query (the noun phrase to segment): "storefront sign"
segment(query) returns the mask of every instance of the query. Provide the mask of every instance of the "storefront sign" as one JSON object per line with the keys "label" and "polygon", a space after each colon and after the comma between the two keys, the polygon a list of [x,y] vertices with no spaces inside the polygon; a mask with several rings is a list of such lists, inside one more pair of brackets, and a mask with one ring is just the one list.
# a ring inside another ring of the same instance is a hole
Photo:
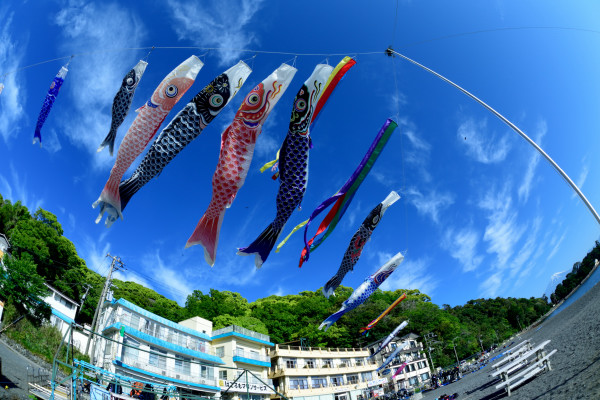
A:
{"label": "storefront sign", "polygon": [[230,392],[242,392],[259,393],[263,394],[264,393],[274,393],[274,390],[267,385],[261,383],[259,384],[253,384],[251,383],[247,385],[243,382],[238,381],[234,383],[234,381],[223,380],[219,380],[219,385],[223,391],[229,389]]}
{"label": "storefront sign", "polygon": [[370,387],[384,384],[387,382],[387,378],[383,378],[379,379],[370,381],[367,382],[367,387]]}

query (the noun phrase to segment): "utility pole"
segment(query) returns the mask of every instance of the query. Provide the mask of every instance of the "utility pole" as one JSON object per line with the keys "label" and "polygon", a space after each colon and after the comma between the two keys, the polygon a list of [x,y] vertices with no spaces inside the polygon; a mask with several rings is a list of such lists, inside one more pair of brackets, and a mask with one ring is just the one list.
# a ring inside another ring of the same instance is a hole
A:
{"label": "utility pole", "polygon": [[107,275],[104,286],[101,293],[97,307],[95,311],[92,323],[91,332],[88,338],[86,346],[85,354],[88,354],[90,343],[92,340],[92,350],[90,355],[90,359],[93,364],[93,356],[95,345],[95,341],[92,337],[96,332],[97,326],[96,326],[99,313],[102,306],[109,287],[110,287],[111,283],[111,276],[114,269],[119,270],[119,268],[125,269],[120,257],[112,256],[108,253],[106,257],[112,258],[111,266]]}
{"label": "utility pole", "polygon": [[482,355],[484,351],[484,350],[481,339],[481,336],[478,336],[478,337],[480,344],[480,345],[482,349]]}
{"label": "utility pole", "polygon": [[457,365],[459,365],[459,360],[457,354],[455,345],[454,341],[458,338],[460,337],[455,337],[452,341],[455,354],[456,359],[457,361]]}
{"label": "utility pole", "polygon": [[427,350],[430,358],[432,372],[434,370],[434,366],[433,361],[431,354],[431,350],[430,343],[429,341],[438,336],[432,332],[430,332],[424,336],[427,346]]}

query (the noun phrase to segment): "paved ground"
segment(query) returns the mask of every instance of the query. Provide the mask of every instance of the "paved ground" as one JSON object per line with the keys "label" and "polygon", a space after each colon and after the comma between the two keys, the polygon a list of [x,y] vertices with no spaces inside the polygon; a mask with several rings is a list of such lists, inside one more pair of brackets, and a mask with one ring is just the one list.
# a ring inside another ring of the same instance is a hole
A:
{"label": "paved ground", "polygon": [[29,359],[12,348],[0,337],[0,357],[2,362],[2,366],[0,380],[0,399],[28,399],[28,390],[27,367],[41,369],[40,362],[39,364]]}

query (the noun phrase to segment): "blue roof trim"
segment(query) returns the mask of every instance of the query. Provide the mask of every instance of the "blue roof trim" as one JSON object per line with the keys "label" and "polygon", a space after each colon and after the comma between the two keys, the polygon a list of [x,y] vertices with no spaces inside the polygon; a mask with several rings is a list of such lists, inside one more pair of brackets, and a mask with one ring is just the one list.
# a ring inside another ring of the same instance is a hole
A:
{"label": "blue roof trim", "polygon": [[52,314],[53,314],[64,321],[70,324],[74,322],[74,320],[70,318],[58,311],[53,308],[52,309]]}
{"label": "blue roof trim", "polygon": [[233,336],[242,338],[248,340],[263,344],[270,346],[274,346],[274,343],[265,341],[260,339],[259,339],[246,335],[236,332],[228,332],[215,336],[213,336],[212,339],[213,340],[229,336]]}
{"label": "blue roof trim", "polygon": [[153,373],[152,372],[137,368],[124,363],[123,362],[114,360],[113,364],[132,370],[138,372],[164,380],[172,382],[176,382],[182,384],[203,388],[220,392],[222,388],[208,385],[200,384],[173,378],[167,377]]}
{"label": "blue roof trim", "polygon": [[265,362],[251,359],[243,357],[237,356],[233,356],[233,361],[236,362],[241,362],[254,365],[266,367],[271,367],[271,363],[269,362]]}
{"label": "blue roof trim", "polygon": [[125,333],[140,339],[146,342],[154,344],[161,347],[166,348],[178,353],[188,355],[199,359],[217,364],[225,364],[220,358],[212,355],[197,351],[192,350],[163,340],[137,330],[130,327],[119,322],[104,328],[103,332],[112,329],[120,330],[123,326]]}
{"label": "blue roof trim", "polygon": [[206,334],[187,327],[181,325],[167,319],[159,316],[144,309],[122,298],[117,300],[113,300],[113,304],[118,304],[130,309],[135,312],[172,328],[189,334],[203,339],[208,341],[212,340],[210,336]]}

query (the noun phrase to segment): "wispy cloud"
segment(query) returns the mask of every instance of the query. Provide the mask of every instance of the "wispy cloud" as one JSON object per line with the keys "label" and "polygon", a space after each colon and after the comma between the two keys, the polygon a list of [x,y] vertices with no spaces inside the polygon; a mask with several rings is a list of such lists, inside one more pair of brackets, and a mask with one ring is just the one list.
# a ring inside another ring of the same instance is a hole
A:
{"label": "wispy cloud", "polygon": [[507,260],[513,255],[513,248],[525,232],[525,227],[520,225],[517,220],[518,214],[512,207],[512,198],[510,194],[510,185],[508,182],[501,190],[497,192],[493,189],[487,192],[481,200],[478,205],[481,209],[487,212],[488,223],[485,229],[484,236],[484,241],[488,242],[487,253],[496,253],[499,267],[505,267]]}
{"label": "wispy cloud", "polygon": [[470,118],[461,123],[457,131],[457,139],[466,149],[466,153],[477,161],[486,164],[496,163],[504,160],[510,148],[506,134],[499,139],[494,134],[488,131],[487,124],[487,119],[483,119],[478,122]]}
{"label": "wispy cloud", "polygon": [[[589,171],[589,164],[587,160],[587,157],[584,157],[581,163],[581,170],[579,175],[576,181],[576,184],[579,189],[582,189],[583,185],[584,185],[588,175]],[[571,196],[571,198],[575,198],[577,195],[574,191]]]}
{"label": "wispy cloud", "polygon": [[445,232],[442,245],[445,249],[450,252],[450,255],[461,263],[463,271],[464,272],[472,271],[477,269],[483,260],[483,256],[477,254],[477,247],[480,235],[474,228],[464,228],[457,231],[454,229],[450,229]]}
{"label": "wispy cloud", "polygon": [[418,189],[411,187],[406,190],[404,194],[408,202],[409,202],[416,207],[419,214],[430,217],[435,223],[439,223],[439,213],[454,203],[454,196],[449,193],[439,193],[431,189],[427,195],[422,194]]}
{"label": "wispy cloud", "polygon": [[[12,73],[3,77],[4,88],[0,96],[0,134],[8,147],[11,143],[11,138],[16,137],[22,126],[21,122],[25,116],[23,106],[27,97],[26,95],[25,84],[22,79],[22,74],[18,73]],[[3,27],[0,31],[0,73],[4,73],[13,72],[20,66],[27,43],[18,42],[11,36],[11,32],[15,29],[13,26],[13,14],[8,11],[8,7],[0,7],[0,19],[3,23]],[[31,135],[33,138],[33,131]]]}
{"label": "wispy cloud", "polygon": [[152,253],[145,255],[142,259],[143,271],[151,271],[152,278],[152,282],[145,281],[145,276],[140,274],[130,277],[139,283],[147,287],[154,287],[161,286],[160,291],[163,292],[167,291],[166,296],[175,300],[181,305],[185,304],[188,295],[192,293],[193,288],[189,279],[186,279],[187,272],[178,268],[170,263],[167,264],[160,255],[159,250],[157,250]]}
{"label": "wispy cloud", "polygon": [[[431,296],[440,283],[430,271],[428,271],[431,264],[429,260],[425,258],[415,260],[405,259],[380,287],[382,290],[391,291],[399,289],[417,289],[421,292]],[[391,258],[394,254],[381,252],[379,255],[380,263],[377,269]]]}
{"label": "wispy cloud", "polygon": [[226,65],[230,64],[238,60],[245,49],[259,41],[249,25],[255,14],[261,7],[265,0],[224,0],[217,2],[184,2],[169,0],[168,3],[172,17],[175,21],[174,28],[180,40],[190,41],[201,47],[217,48],[220,63]]}
{"label": "wispy cloud", "polygon": [[[518,190],[518,196],[520,201],[527,202],[533,182],[533,180],[537,166],[539,163],[541,156],[536,150],[533,150],[531,158],[529,160],[526,171],[521,184]],[[543,120],[538,123],[538,124],[535,142],[541,146],[541,142],[547,131],[547,123]]]}
{"label": "wispy cloud", "polygon": [[433,179],[428,169],[428,165],[430,157],[431,146],[419,133],[415,124],[407,118],[405,117],[398,120],[401,135],[407,138],[408,142],[406,146],[403,146],[402,155],[407,165],[415,168],[421,175],[425,182],[429,182]]}
{"label": "wispy cloud", "polygon": [[498,296],[499,289],[501,289],[503,276],[502,272],[496,272],[490,276],[478,286],[481,292],[483,297],[494,298]]}
{"label": "wispy cloud", "polygon": [[[133,53],[116,53],[97,52],[81,58],[75,57],[70,64],[68,80],[73,83],[65,82],[63,90],[67,89],[73,100],[75,111],[62,129],[72,142],[94,154],[93,158],[96,166],[108,165],[114,161],[106,151],[96,155],[96,149],[108,132],[111,119],[111,110],[110,106],[124,76],[137,62],[137,55]],[[65,39],[60,46],[62,51],[72,54],[88,52],[90,48],[123,48],[140,47],[145,36],[145,27],[130,9],[126,9],[114,3],[100,5],[74,0],[56,14],[54,23],[61,28]]]}
{"label": "wispy cloud", "polygon": [[520,272],[522,272],[523,267],[527,264],[531,269],[532,263],[539,254],[538,249],[539,249],[538,236],[541,226],[542,221],[541,217],[536,217],[533,221],[530,227],[526,228],[527,236],[524,243],[513,259],[510,263],[510,273],[509,277],[512,278]]}
{"label": "wispy cloud", "polygon": [[27,207],[32,214],[44,204],[43,199],[33,195],[29,191],[27,185],[27,175],[22,173],[20,175],[19,173],[12,163],[10,165],[10,175],[8,178],[0,173],[0,193],[5,199],[9,199],[13,203],[20,201],[25,206]]}
{"label": "wispy cloud", "polygon": [[549,261],[558,251],[562,243],[566,236],[566,232],[565,231],[559,239],[556,235],[554,238],[553,237],[551,244],[553,247],[548,256],[545,261]]}

